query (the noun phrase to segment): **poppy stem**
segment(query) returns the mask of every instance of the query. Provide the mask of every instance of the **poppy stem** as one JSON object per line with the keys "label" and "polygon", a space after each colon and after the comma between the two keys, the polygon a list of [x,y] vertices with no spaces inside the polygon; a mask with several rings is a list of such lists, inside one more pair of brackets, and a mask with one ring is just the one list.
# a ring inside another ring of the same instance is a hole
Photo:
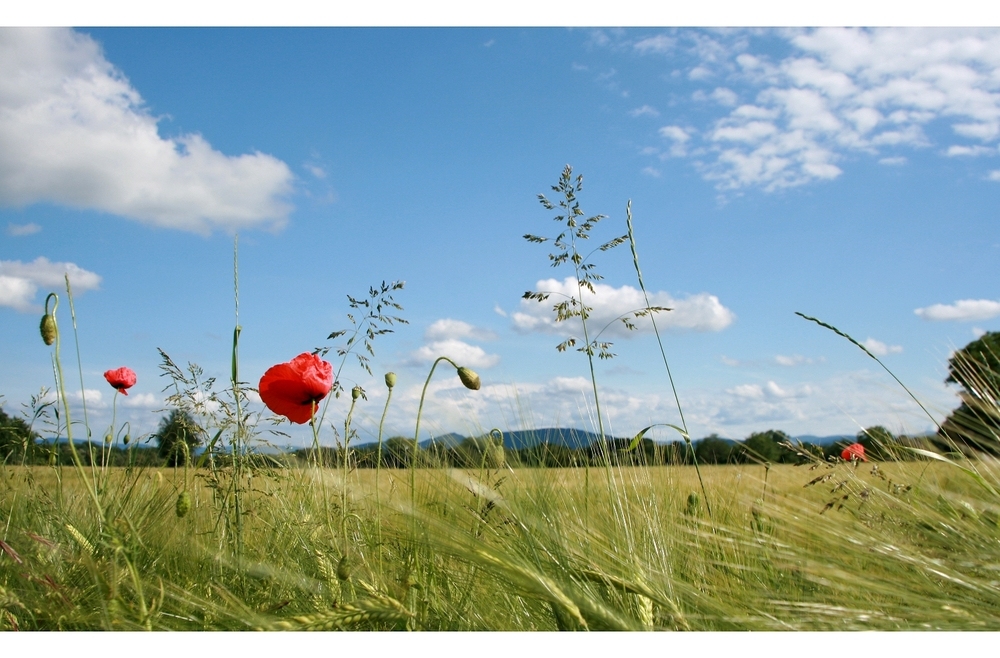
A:
{"label": "poppy stem", "polygon": [[415,512],[415,470],[418,457],[419,441],[419,432],[420,424],[426,393],[433,374],[439,362],[446,361],[456,368],[456,370],[460,367],[453,361],[447,357],[441,356],[435,360],[425,381],[422,391],[417,413],[414,439],[411,458],[410,471],[411,507]]}
{"label": "poppy stem", "polygon": [[349,545],[347,529],[347,483],[349,471],[349,458],[350,456],[349,447],[351,428],[350,426],[357,398],[352,395],[352,400],[345,421],[345,429],[343,453],[343,473],[341,509],[342,521],[342,532],[344,544],[343,551],[343,557],[346,558],[349,552]]}

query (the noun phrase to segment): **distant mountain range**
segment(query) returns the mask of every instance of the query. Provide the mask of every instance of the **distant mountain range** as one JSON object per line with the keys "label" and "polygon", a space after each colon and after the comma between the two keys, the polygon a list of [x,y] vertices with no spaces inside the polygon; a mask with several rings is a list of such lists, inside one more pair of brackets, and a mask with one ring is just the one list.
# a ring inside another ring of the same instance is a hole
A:
{"label": "distant mountain range", "polygon": [[[504,433],[504,448],[517,450],[545,443],[577,448],[589,445],[599,439],[599,434],[593,432],[571,428],[542,428],[544,429],[508,431]],[[461,444],[467,437],[453,432],[420,442],[420,447],[425,449],[432,445],[438,445],[450,448]],[[831,435],[827,436],[801,435],[792,438],[800,442],[818,445],[827,445],[840,441],[856,439],[854,435]],[[630,440],[630,437],[616,437],[619,439]],[[734,439],[723,439],[735,443]],[[612,440],[617,438],[609,436]]]}

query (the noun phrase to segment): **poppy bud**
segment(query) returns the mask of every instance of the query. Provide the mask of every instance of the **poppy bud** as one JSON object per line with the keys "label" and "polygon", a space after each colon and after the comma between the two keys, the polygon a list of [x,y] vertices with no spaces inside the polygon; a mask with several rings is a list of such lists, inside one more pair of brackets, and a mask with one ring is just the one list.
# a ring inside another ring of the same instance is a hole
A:
{"label": "poppy bud", "polygon": [[45,313],[40,324],[40,332],[44,342],[47,345],[51,345],[54,343],[57,333],[57,327],[53,316],[49,313]]}
{"label": "poppy bud", "polygon": [[351,565],[347,557],[345,556],[339,561],[336,572],[337,578],[342,581],[346,581],[350,579],[351,571]]}
{"label": "poppy bud", "polygon": [[177,518],[183,518],[190,510],[192,505],[190,493],[185,491],[178,495],[175,510]]}
{"label": "poppy bud", "polygon": [[130,441],[130,435],[126,434],[123,440],[124,445],[128,445]]}
{"label": "poppy bud", "polygon": [[395,372],[389,372],[385,374],[385,383],[387,388],[391,389],[395,386],[397,379]]}
{"label": "poppy bud", "polygon": [[112,441],[112,435],[113,434],[109,433],[105,435],[104,440],[105,444],[110,444]]}
{"label": "poppy bud", "polygon": [[352,400],[356,400],[355,401],[361,397],[363,393],[363,389],[359,386],[354,386],[352,390]]}
{"label": "poppy bud", "polygon": [[461,381],[465,387],[471,390],[479,390],[481,386],[480,377],[475,372],[468,368],[464,367],[458,367],[457,373]]}
{"label": "poppy bud", "polygon": [[688,516],[693,516],[698,514],[700,505],[700,498],[696,492],[691,492],[687,498],[687,504],[684,513]]}

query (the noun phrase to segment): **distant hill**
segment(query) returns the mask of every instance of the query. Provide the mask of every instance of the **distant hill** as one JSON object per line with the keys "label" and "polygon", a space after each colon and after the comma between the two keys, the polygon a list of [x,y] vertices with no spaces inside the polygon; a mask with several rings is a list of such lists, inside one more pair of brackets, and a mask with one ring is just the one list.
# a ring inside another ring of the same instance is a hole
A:
{"label": "distant hill", "polygon": [[[521,430],[504,432],[504,448],[515,450],[534,446],[545,443],[552,445],[560,445],[575,448],[584,447],[598,440],[599,434],[592,432],[571,428],[543,428],[532,430]],[[420,442],[421,448],[426,448],[433,444],[451,447],[458,445],[467,438],[454,432]]]}
{"label": "distant hill", "polygon": [[826,436],[806,435],[799,435],[792,438],[803,443],[810,443],[810,444],[823,446],[832,444],[841,441],[853,442],[857,439],[855,435],[830,435]]}
{"label": "distant hill", "polygon": [[[545,443],[575,448],[586,446],[599,440],[598,433],[572,428],[543,428],[531,430],[520,430],[504,432],[504,448],[515,450],[534,446]],[[829,435],[825,436],[809,435],[801,435],[792,437],[795,441],[821,446],[825,446],[841,441],[854,442],[856,435]],[[449,433],[420,442],[420,448],[425,449],[432,445],[439,445],[449,448],[456,447],[468,437],[455,433]],[[728,442],[737,443],[742,440],[719,437]],[[697,444],[703,437],[692,440]],[[607,436],[613,441],[616,437]],[[631,436],[625,438],[631,440]]]}

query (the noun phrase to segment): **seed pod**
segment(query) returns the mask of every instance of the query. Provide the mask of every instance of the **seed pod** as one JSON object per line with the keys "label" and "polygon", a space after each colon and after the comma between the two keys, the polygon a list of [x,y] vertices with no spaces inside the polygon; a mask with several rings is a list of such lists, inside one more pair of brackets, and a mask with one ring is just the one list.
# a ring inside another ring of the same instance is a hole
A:
{"label": "seed pod", "polygon": [[45,344],[51,346],[55,341],[57,330],[56,324],[53,316],[49,313],[45,313],[40,324],[40,333]]}
{"label": "seed pod", "polygon": [[390,389],[394,388],[397,380],[397,375],[393,372],[389,372],[385,374],[385,382],[386,386]]}
{"label": "seed pod", "polygon": [[471,390],[479,390],[481,386],[481,381],[479,376],[475,372],[468,368],[464,367],[458,367],[457,373],[461,381],[465,387]]}
{"label": "seed pod", "polygon": [[191,508],[192,504],[190,493],[185,491],[180,493],[177,499],[175,510],[178,518],[182,518],[187,515]]}
{"label": "seed pod", "polygon": [[342,581],[346,581],[349,580],[351,573],[351,565],[347,557],[343,556],[339,562],[336,570],[337,578]]}
{"label": "seed pod", "polygon": [[689,516],[693,516],[699,514],[700,502],[700,498],[696,492],[691,492],[687,498],[687,504],[684,513]]}

